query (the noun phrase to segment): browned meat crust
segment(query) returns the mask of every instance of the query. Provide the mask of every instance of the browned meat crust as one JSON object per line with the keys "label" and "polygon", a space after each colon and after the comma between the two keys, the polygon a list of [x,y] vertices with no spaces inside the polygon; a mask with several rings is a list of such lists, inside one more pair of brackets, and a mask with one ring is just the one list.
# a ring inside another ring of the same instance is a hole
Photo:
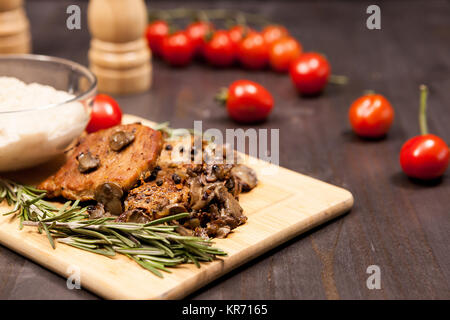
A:
{"label": "browned meat crust", "polygon": [[[130,124],[117,126],[80,137],[78,142],[68,155],[67,162],[57,173],[41,183],[38,188],[48,191],[48,197],[62,196],[68,199],[85,201],[94,199],[95,190],[98,186],[107,182],[116,184],[126,191],[130,190],[138,181],[143,173],[153,169],[159,156],[162,146],[162,138],[161,133],[140,124]],[[110,146],[110,137],[119,131],[134,134],[134,140],[120,151],[113,151]],[[98,167],[90,171],[80,172],[78,157],[82,154],[89,154],[100,160]]]}
{"label": "browned meat crust", "polygon": [[[184,179],[179,176],[174,180],[174,176],[178,170],[167,168],[163,170],[153,170],[158,173],[157,178],[153,177],[153,181],[147,182],[140,186],[130,191],[125,201],[125,211],[140,211],[149,221],[160,218],[167,215],[183,212],[187,212],[189,205],[189,189],[184,183]],[[120,218],[123,221],[128,221],[133,216],[126,214]]]}

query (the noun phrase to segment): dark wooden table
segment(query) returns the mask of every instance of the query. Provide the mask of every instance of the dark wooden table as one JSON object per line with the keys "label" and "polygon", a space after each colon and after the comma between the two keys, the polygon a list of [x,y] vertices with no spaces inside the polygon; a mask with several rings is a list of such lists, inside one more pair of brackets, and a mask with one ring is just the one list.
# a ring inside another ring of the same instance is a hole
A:
{"label": "dark wooden table", "polygon": [[[402,174],[398,159],[399,150],[406,139],[418,133],[418,88],[421,83],[429,84],[429,129],[450,143],[450,1],[377,1],[381,8],[382,30],[370,31],[365,26],[367,2],[346,1],[270,2],[243,1],[227,2],[196,1],[188,6],[198,8],[227,7],[258,13],[286,26],[300,40],[306,49],[324,52],[331,62],[334,74],[346,74],[351,82],[345,87],[330,86],[322,96],[308,99],[299,97],[295,92],[288,77],[268,71],[249,72],[238,69],[216,70],[197,64],[184,69],[171,69],[160,61],[154,61],[154,85],[149,92],[118,99],[124,111],[159,121],[170,121],[173,127],[192,127],[193,120],[202,119],[205,127],[232,128],[237,127],[212,101],[217,89],[240,77],[255,80],[270,89],[277,103],[269,121],[258,128],[280,128],[281,165],[294,170],[349,189],[355,197],[355,208],[347,215],[296,238],[219,279],[189,297],[195,299],[384,299],[417,298],[450,299],[450,185],[449,172],[440,182],[429,184],[416,184]],[[86,65],[89,36],[86,24],[86,2],[79,2],[83,12],[82,31],[68,31],[65,27],[66,7],[75,1],[29,1],[27,8],[32,27],[34,52],[71,59]],[[0,245],[0,299],[97,299],[87,290],[67,290],[66,280]],[[386,95],[396,109],[396,119],[388,138],[377,141],[364,141],[352,135],[347,119],[349,104],[367,88]],[[381,270],[381,290],[369,290],[366,285],[368,265],[378,265]],[[186,1],[151,1],[152,7],[167,8],[189,5]]]}

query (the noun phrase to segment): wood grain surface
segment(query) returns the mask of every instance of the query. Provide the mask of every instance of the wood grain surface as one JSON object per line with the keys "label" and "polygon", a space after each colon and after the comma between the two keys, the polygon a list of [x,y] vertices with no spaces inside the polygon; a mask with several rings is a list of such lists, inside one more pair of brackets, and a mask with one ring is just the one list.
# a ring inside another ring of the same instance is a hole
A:
{"label": "wood grain surface", "polygon": [[[192,121],[202,119],[205,128],[237,128],[212,101],[218,88],[240,78],[254,79],[270,89],[277,103],[269,121],[257,127],[280,128],[281,165],[288,168],[349,189],[355,197],[355,206],[349,214],[300,236],[237,269],[189,296],[193,299],[450,299],[450,207],[449,203],[450,185],[449,172],[441,181],[431,184],[417,184],[402,175],[398,160],[398,152],[406,139],[417,134],[418,85],[425,82],[430,88],[428,120],[430,131],[450,142],[449,110],[450,92],[450,2],[442,0],[419,1],[377,1],[381,8],[382,30],[372,31],[365,28],[367,1],[345,1],[192,1],[151,1],[151,6],[161,8],[184,6],[199,8],[225,7],[260,13],[275,21],[286,25],[293,35],[300,39],[305,49],[324,52],[330,60],[335,74],[346,74],[351,82],[345,87],[330,86],[322,97],[308,99],[297,96],[288,77],[267,71],[250,72],[239,69],[215,70],[198,63],[183,69],[173,69],[158,61],[154,61],[154,85],[148,93],[117,98],[125,111],[158,121],[170,121],[174,127],[192,127]],[[68,58],[86,65],[89,39],[85,16],[81,31],[70,31],[65,28],[66,6],[78,2],[86,15],[86,2],[59,0],[28,0],[27,9],[32,28],[34,52]],[[65,279],[5,248],[0,246],[0,299],[93,299],[98,298],[86,290],[67,290]],[[349,104],[366,89],[372,89],[385,95],[392,103],[396,111],[396,119],[388,138],[377,141],[364,141],[352,135],[347,119]],[[368,290],[366,268],[377,264],[381,270],[381,290]]]}

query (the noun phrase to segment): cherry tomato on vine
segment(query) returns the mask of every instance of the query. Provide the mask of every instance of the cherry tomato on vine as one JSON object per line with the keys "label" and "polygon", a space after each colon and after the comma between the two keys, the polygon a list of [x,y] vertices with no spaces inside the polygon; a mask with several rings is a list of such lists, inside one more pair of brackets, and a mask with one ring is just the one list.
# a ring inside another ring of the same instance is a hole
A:
{"label": "cherry tomato on vine", "polygon": [[259,84],[255,82],[247,80],[238,80],[234,82],[218,96],[218,99],[226,104],[227,111],[230,117],[234,120],[241,123],[250,123],[259,122],[265,120],[272,110],[274,102],[272,96],[269,91]]}
{"label": "cherry tomato on vine", "polygon": [[153,53],[157,55],[162,55],[162,44],[163,40],[169,33],[169,27],[166,21],[160,20],[156,20],[148,25],[146,29],[145,35],[147,39],[148,44]]}
{"label": "cherry tomato on vine", "polygon": [[270,58],[269,62],[273,70],[281,72],[287,72],[292,62],[301,55],[302,50],[302,46],[297,40],[293,38],[288,36],[278,40],[273,43],[270,49]]}
{"label": "cherry tomato on vine", "polygon": [[242,25],[236,25],[234,26],[228,30],[229,35],[232,42],[235,46],[237,46],[244,36],[244,35],[246,32],[246,27]]}
{"label": "cherry tomato on vine", "polygon": [[103,94],[99,94],[94,98],[93,106],[91,112],[91,117],[89,122],[85,130],[89,133],[95,132],[102,129],[106,129],[112,127],[121,123],[122,116],[122,112],[117,102],[111,97],[107,95]]}
{"label": "cherry tomato on vine", "polygon": [[289,35],[288,31],[284,26],[278,25],[268,25],[262,30],[262,34],[264,38],[264,39],[269,46],[273,44],[276,41],[285,37]]}
{"label": "cherry tomato on vine", "polygon": [[263,36],[259,32],[251,31],[247,33],[246,37],[242,39],[238,46],[237,53],[238,58],[241,64],[245,67],[251,69],[261,69],[265,67],[268,63],[269,59],[269,46],[265,41]]}
{"label": "cherry tomato on vine", "polygon": [[184,66],[188,65],[191,61],[193,57],[194,53],[194,47],[191,40],[187,35],[185,31],[178,31],[168,36],[163,40],[162,47],[163,58],[170,64],[174,66]]}
{"label": "cherry tomato on vine", "polygon": [[394,119],[394,110],[388,100],[383,96],[379,94],[375,94],[371,94],[363,95],[353,102],[349,110],[349,119],[354,132],[360,136],[368,138],[378,138],[384,136],[388,131]]}
{"label": "cherry tomato on vine", "polygon": [[320,54],[316,53],[303,53],[300,57],[293,61],[290,67],[290,75],[294,85],[301,94],[311,95],[320,93],[326,85],[330,74],[331,68],[326,58]]}
{"label": "cherry tomato on vine", "polygon": [[189,25],[186,29],[186,32],[189,37],[190,38],[194,48],[195,54],[202,54],[202,49],[204,45],[205,41],[205,37],[211,32],[213,32],[214,28],[213,24],[209,22],[203,21],[197,21],[199,22],[194,22]]}
{"label": "cherry tomato on vine", "polygon": [[219,67],[224,67],[232,65],[234,61],[235,57],[235,48],[231,39],[228,32],[224,30],[220,30],[213,33],[212,37],[207,41],[204,46],[203,53],[205,58],[211,65]]}
{"label": "cherry tomato on vine", "polygon": [[425,180],[438,178],[444,174],[449,164],[450,155],[449,148],[445,141],[438,136],[428,133],[426,121],[426,108],[427,90],[426,86],[421,86],[421,96],[420,119],[421,135],[409,139],[402,147],[400,153],[400,163],[403,170],[409,177]]}

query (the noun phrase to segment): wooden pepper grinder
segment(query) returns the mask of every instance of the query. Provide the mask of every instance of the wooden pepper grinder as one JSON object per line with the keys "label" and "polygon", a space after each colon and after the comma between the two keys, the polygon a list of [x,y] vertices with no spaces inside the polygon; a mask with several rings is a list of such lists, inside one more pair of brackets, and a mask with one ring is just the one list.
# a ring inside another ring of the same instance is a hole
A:
{"label": "wooden pepper grinder", "polygon": [[23,6],[24,5],[22,0],[0,0],[0,54],[29,53],[31,49],[31,37],[29,29],[29,22],[26,16]]}
{"label": "wooden pepper grinder", "polygon": [[148,90],[151,84],[151,54],[144,36],[145,29],[147,24],[147,10],[143,0],[90,0],[88,8],[88,23],[92,38],[89,53],[90,68],[97,77],[99,91],[114,94],[127,94],[140,92]]}

